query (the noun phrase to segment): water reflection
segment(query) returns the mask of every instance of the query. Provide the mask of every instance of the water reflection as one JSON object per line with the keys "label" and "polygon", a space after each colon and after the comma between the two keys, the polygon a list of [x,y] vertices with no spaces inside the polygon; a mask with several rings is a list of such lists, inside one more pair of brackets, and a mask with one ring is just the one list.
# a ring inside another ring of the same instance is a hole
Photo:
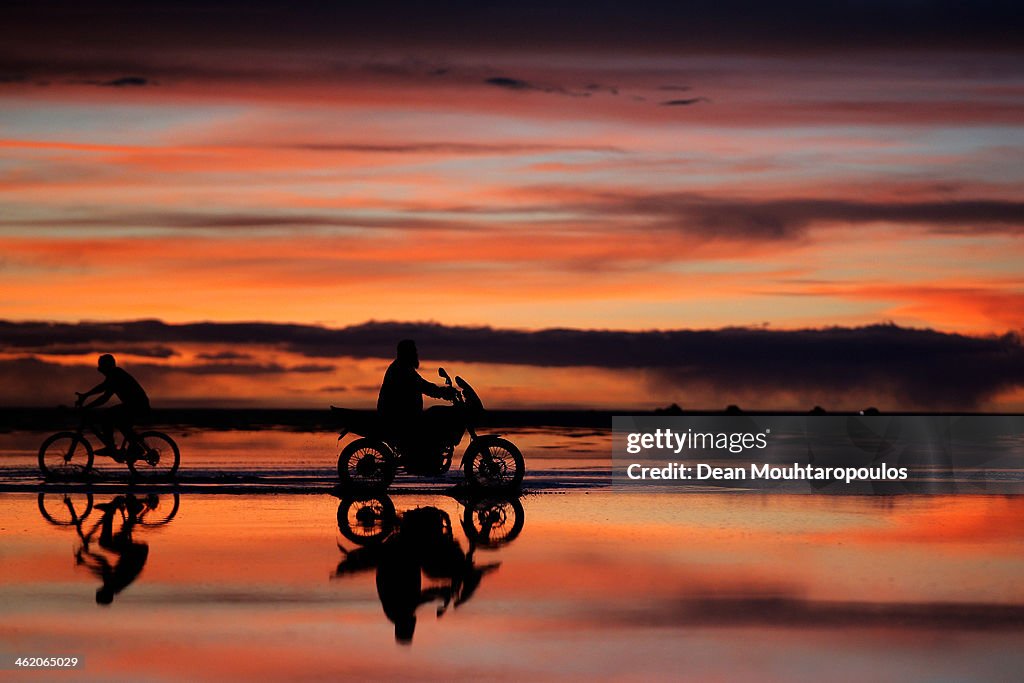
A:
{"label": "water reflection", "polygon": [[396,643],[411,644],[415,630],[417,609],[424,604],[437,603],[436,616],[441,617],[451,608],[458,608],[473,596],[486,575],[499,569],[501,562],[478,563],[475,556],[478,549],[496,549],[514,541],[522,531],[525,519],[523,508],[518,498],[480,498],[462,501],[464,508],[461,524],[469,548],[465,550],[455,535],[451,518],[447,512],[432,506],[417,507],[398,512],[390,496],[384,494],[362,498],[348,497],[341,500],[337,513],[339,532],[353,547],[338,543],[342,556],[333,578],[340,578],[372,570],[376,572],[376,588],[385,616],[393,623]]}
{"label": "water reflection", "polygon": [[140,530],[165,526],[177,515],[181,500],[177,493],[162,496],[153,492],[141,497],[134,494],[115,495],[107,502],[94,504],[93,493],[57,493],[39,492],[38,507],[43,518],[53,526],[73,528],[81,540],[74,552],[77,567],[83,567],[101,581],[95,596],[98,605],[110,605],[115,597],[135,581],[143,571],[149,556],[149,545],[135,536]]}

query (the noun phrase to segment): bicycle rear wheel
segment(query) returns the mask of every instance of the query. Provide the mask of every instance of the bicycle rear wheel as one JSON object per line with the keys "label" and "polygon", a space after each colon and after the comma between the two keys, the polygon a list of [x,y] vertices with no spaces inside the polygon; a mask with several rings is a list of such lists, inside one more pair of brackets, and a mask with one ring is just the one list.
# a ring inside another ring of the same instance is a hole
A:
{"label": "bicycle rear wheel", "polygon": [[137,520],[140,525],[147,527],[157,527],[167,525],[174,519],[178,512],[180,504],[180,495],[175,492],[169,495],[163,494],[151,493],[141,498],[142,510],[137,513]]}
{"label": "bicycle rear wheel", "polygon": [[67,431],[54,434],[47,438],[41,445],[38,456],[39,467],[44,476],[58,478],[73,478],[82,475],[92,467],[93,461],[93,451],[91,445],[80,433]]}
{"label": "bicycle rear wheel", "polygon": [[135,444],[129,445],[129,449],[135,448],[136,444],[141,447],[142,452],[134,457],[125,458],[127,465],[132,474],[147,479],[168,479],[176,475],[180,462],[180,452],[178,446],[170,436],[158,431],[147,431],[139,434]]}

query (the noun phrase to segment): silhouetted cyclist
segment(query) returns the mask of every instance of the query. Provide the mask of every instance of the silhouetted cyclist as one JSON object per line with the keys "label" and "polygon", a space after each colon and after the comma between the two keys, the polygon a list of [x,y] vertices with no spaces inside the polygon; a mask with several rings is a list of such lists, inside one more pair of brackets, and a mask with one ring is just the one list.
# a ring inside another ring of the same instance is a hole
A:
{"label": "silhouetted cyclist", "polygon": [[105,353],[98,358],[98,371],[105,376],[105,380],[87,392],[78,394],[76,406],[82,407],[85,399],[96,394],[101,394],[98,398],[83,407],[90,408],[105,404],[110,398],[116,396],[120,403],[102,411],[97,420],[100,436],[106,446],[96,451],[97,455],[114,455],[118,453],[114,437],[115,426],[128,440],[135,437],[133,426],[146,417],[150,410],[150,403],[146,392],[135,378],[122,368],[117,366],[114,356]]}
{"label": "silhouetted cyclist", "polygon": [[456,390],[448,386],[439,386],[424,379],[417,371],[419,364],[418,352],[414,340],[407,339],[398,342],[396,358],[387,369],[380,390],[377,405],[377,410],[388,433],[398,438],[399,444],[407,449],[415,444],[417,439],[421,439],[430,431],[438,426],[429,424],[424,420],[423,407],[423,395],[445,400],[453,400]]}

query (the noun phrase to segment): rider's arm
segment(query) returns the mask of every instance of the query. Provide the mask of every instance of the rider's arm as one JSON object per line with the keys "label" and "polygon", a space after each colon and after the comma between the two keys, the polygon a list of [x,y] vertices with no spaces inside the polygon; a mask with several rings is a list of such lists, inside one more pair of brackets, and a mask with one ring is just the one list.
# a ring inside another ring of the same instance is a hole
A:
{"label": "rider's arm", "polygon": [[89,408],[104,404],[113,396],[113,392],[108,385],[108,381],[105,380],[87,392],[79,394],[77,404],[82,405],[83,400],[90,396],[102,392],[101,396],[83,407]]}
{"label": "rider's arm", "polygon": [[436,385],[425,379],[417,373],[418,385],[422,394],[438,399],[449,400],[454,393],[454,389],[450,387]]}
{"label": "rider's arm", "polygon": [[86,409],[94,407],[101,405],[105,403],[113,396],[113,392],[107,391],[98,398],[88,404],[83,406]]}
{"label": "rider's arm", "polygon": [[102,392],[106,387],[106,380],[105,380],[88,391],[83,393],[79,393],[78,395],[82,400],[92,395]]}
{"label": "rider's arm", "polygon": [[108,559],[96,551],[90,550],[86,543],[76,554],[76,559],[77,563],[86,565],[94,575],[101,577],[111,572],[112,568]]}

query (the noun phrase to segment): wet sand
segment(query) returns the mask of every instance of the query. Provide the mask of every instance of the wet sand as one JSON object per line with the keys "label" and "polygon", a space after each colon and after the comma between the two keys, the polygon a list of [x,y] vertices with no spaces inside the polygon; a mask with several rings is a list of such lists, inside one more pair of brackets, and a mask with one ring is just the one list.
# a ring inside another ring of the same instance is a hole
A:
{"label": "wet sand", "polygon": [[[524,430],[514,435],[528,453],[534,492],[520,498],[521,509],[502,503],[507,543],[481,537],[463,501],[441,494],[451,482],[402,481],[390,497],[365,506],[394,506],[393,516],[360,514],[363,506],[331,495],[333,435],[268,432],[203,432],[182,438],[183,476],[259,476],[279,480],[275,493],[219,492],[217,484],[204,484],[203,492],[161,492],[133,528],[127,557],[145,557],[140,573],[105,606],[95,600],[103,580],[75,555],[84,549],[103,555],[115,566],[119,556],[61,523],[65,494],[29,473],[36,434],[3,435],[0,472],[9,492],[0,494],[0,557],[4,577],[0,585],[0,651],[24,655],[83,655],[86,667],[75,672],[0,672],[0,677],[54,679],[239,680],[255,678],[312,678],[487,680],[561,679],[880,680],[1012,680],[1024,665],[1024,498],[1011,496],[845,496],[730,493],[638,494],[615,492],[607,486],[606,433]],[[423,590],[465,588],[487,566],[468,599],[437,617],[440,597],[419,606],[412,644],[399,644],[378,592],[377,574],[385,559],[366,537],[414,539]],[[101,505],[129,492],[112,463],[100,483],[69,495],[78,516],[93,504],[82,525],[83,535],[104,517]],[[401,521],[433,507],[450,521],[451,537],[424,534]],[[456,571],[440,571],[441,557],[461,559]],[[306,476],[314,483],[303,489],[287,479]],[[124,528],[118,511],[111,528]]]}
{"label": "wet sand", "polygon": [[[507,545],[474,550],[474,565],[501,564],[484,575],[471,599],[437,618],[435,602],[420,607],[412,645],[400,645],[378,598],[373,568],[332,578],[345,554],[359,548],[338,530],[338,499],[328,495],[184,495],[167,525],[134,528],[133,541],[149,546],[144,570],[105,607],[94,601],[99,579],[74,560],[82,542],[72,526],[55,526],[41,515],[38,495],[10,493],[0,497],[5,578],[0,587],[0,641],[8,652],[84,655],[87,667],[73,675],[95,680],[142,678],[151,680],[339,677],[468,679],[721,677],[731,680],[1009,680],[1024,664],[1019,646],[1024,636],[1024,499],[1009,497],[914,497],[890,498],[727,495],[641,495],[578,492],[524,497],[522,530]],[[391,496],[397,514],[431,505],[449,514],[460,550],[469,550],[462,505],[450,497],[411,494]]]}

